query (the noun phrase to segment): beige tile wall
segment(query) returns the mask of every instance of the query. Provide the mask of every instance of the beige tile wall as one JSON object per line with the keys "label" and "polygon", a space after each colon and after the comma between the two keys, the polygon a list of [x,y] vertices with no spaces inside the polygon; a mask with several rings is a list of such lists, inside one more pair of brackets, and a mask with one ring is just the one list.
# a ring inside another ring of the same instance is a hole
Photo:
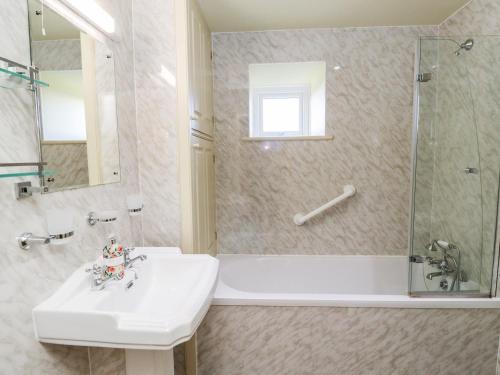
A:
{"label": "beige tile wall", "polygon": [[[120,30],[120,41],[113,47],[116,59],[118,116],[119,126],[122,178],[119,184],[59,192],[17,201],[13,197],[13,179],[0,180],[0,205],[4,214],[0,220],[1,235],[0,278],[0,372],[7,374],[88,374],[90,369],[89,362],[88,348],[39,344],[34,337],[31,314],[32,308],[52,294],[71,273],[84,262],[93,259],[105,241],[107,232],[113,231],[126,245],[141,245],[141,219],[131,218],[126,213],[126,194],[139,192],[139,188],[135,118],[135,108],[131,27],[132,5],[130,0],[121,1],[101,0],[102,4],[114,15]],[[26,90],[0,90],[0,126],[2,133],[0,140],[0,162],[33,161],[37,159],[31,97]],[[26,1],[6,0],[2,2],[0,55],[29,65],[29,46]],[[46,233],[46,222],[45,215],[51,208],[64,208],[71,212],[76,221],[76,235],[72,243],[65,246],[34,247],[29,253],[19,249],[14,237],[24,231],[30,231],[41,235]],[[103,226],[89,227],[84,221],[84,217],[90,210],[107,209],[121,209],[118,223],[107,228]]]}
{"label": "beige tile wall", "polygon": [[492,218],[496,217],[500,160],[498,156],[498,145],[500,141],[500,133],[497,128],[500,120],[500,111],[498,104],[500,97],[499,83],[500,77],[496,68],[500,59],[500,2],[493,0],[473,0],[459,12],[440,25],[439,30],[440,35],[471,37],[488,35],[497,37],[485,37],[475,38],[476,44],[468,58],[473,63],[468,65],[471,79],[470,85],[472,92],[476,99],[474,103],[478,130],[478,144],[480,151],[482,173],[481,177],[482,191],[482,217],[484,225],[482,232],[482,244],[483,254],[481,262],[476,268],[481,270],[481,285],[487,286],[490,282],[491,269],[490,265],[495,246],[494,239],[496,224]]}
{"label": "beige tile wall", "polygon": [[363,308],[230,306],[213,306],[198,331],[199,375],[253,375],[257,374],[276,375],[380,375],[384,374],[405,375],[489,375],[495,372],[500,324],[500,314],[499,310],[451,309],[399,309]]}
{"label": "beige tile wall", "polygon": [[[418,35],[433,35],[437,29],[432,27],[355,28],[351,29],[326,29],[213,34],[215,87],[217,223],[220,253],[301,254],[369,254],[400,255],[407,254],[411,163],[411,143],[414,60]],[[334,141],[304,141],[242,142],[248,135],[248,64],[255,63],[293,62],[298,61],[326,61],[326,134],[336,136]],[[299,228],[291,220],[297,212],[308,212],[342,193],[343,184],[354,184],[358,190],[355,197]]]}

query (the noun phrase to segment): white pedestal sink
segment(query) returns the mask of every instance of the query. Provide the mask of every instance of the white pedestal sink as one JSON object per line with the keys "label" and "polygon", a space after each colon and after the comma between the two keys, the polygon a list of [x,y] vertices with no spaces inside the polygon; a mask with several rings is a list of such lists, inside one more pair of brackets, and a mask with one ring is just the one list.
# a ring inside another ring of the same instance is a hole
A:
{"label": "white pedestal sink", "polygon": [[[211,303],[216,283],[218,271],[218,261],[209,255],[182,255],[177,248],[136,248],[131,257],[142,254],[147,255],[147,261],[137,262],[135,268],[139,278],[135,279],[135,272],[129,270],[122,281],[109,283],[102,291],[93,291],[90,287],[90,275],[84,271],[90,264],[84,265],[72,274],[66,282],[49,298],[33,309],[33,318],[37,339],[42,342],[55,344],[121,348],[127,349],[127,375],[173,373],[172,347],[190,339],[203,319]],[[142,367],[149,364],[150,369]]]}

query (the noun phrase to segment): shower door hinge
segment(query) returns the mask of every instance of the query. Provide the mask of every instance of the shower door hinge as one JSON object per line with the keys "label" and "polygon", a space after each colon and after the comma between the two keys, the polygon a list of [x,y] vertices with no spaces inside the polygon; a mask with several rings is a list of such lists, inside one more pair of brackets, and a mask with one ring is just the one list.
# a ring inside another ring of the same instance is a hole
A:
{"label": "shower door hinge", "polygon": [[417,82],[427,82],[431,80],[432,78],[432,73],[420,73],[418,74],[417,75]]}
{"label": "shower door hinge", "polygon": [[424,256],[416,255],[412,255],[408,257],[410,258],[409,259],[410,263],[424,263],[427,258]]}

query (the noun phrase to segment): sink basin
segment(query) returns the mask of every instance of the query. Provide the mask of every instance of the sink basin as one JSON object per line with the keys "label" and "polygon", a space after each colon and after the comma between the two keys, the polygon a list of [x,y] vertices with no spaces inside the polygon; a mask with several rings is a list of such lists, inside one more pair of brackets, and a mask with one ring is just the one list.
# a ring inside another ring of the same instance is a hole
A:
{"label": "sink basin", "polygon": [[147,260],[143,262],[136,262],[134,267],[138,276],[136,280],[133,271],[127,270],[124,280],[109,282],[102,291],[93,291],[90,287],[90,275],[84,271],[92,264],[86,264],[73,273],[65,283],[49,298],[33,309],[33,318],[37,339],[42,342],[58,344],[109,347],[131,349],[167,350],[174,346],[190,339],[203,319],[211,303],[216,283],[218,271],[218,260],[208,255],[182,255],[177,248],[137,248],[131,254],[131,258],[141,254],[147,255]]}

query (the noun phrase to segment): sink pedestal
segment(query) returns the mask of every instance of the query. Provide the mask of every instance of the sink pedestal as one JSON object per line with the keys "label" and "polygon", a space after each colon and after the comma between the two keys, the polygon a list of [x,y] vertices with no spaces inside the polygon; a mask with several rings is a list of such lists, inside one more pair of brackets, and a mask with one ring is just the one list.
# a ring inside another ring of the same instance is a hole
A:
{"label": "sink pedestal", "polygon": [[174,364],[173,349],[169,350],[130,350],[128,348],[125,352],[126,362],[126,375],[174,375]]}

